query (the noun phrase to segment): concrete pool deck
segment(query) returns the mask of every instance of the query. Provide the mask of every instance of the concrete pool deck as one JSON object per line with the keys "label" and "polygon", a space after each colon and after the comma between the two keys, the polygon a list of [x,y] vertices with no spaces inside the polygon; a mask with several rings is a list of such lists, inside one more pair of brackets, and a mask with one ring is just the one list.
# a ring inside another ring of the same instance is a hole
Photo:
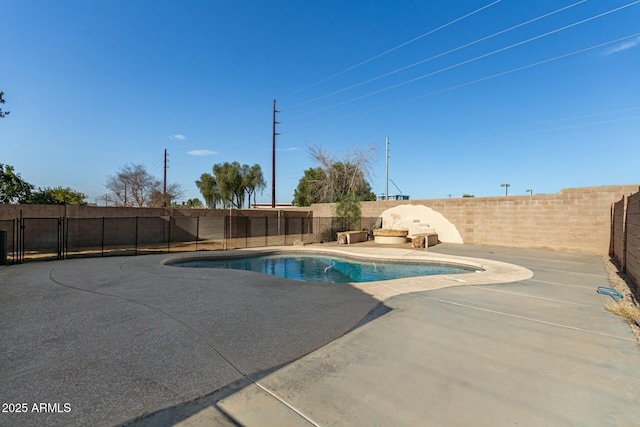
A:
{"label": "concrete pool deck", "polygon": [[[442,244],[427,250],[442,257],[463,256],[518,265],[533,272],[533,276],[498,284],[488,283],[463,286],[450,280],[451,286],[391,295],[364,292],[352,286],[331,286],[285,280],[244,271],[187,270],[160,264],[166,255],[83,259],[36,263],[0,268],[0,394],[3,403],[29,403],[29,413],[0,413],[1,425],[179,425],[183,426],[228,425],[408,425],[590,425],[636,425],[640,415],[640,349],[626,321],[602,309],[608,298],[595,292],[609,281],[599,256],[535,250]],[[61,412],[32,412],[33,403],[60,403]],[[355,246],[349,250],[369,251],[373,248]],[[391,254],[399,249],[379,248]],[[64,412],[64,403],[69,403],[71,412]]]}

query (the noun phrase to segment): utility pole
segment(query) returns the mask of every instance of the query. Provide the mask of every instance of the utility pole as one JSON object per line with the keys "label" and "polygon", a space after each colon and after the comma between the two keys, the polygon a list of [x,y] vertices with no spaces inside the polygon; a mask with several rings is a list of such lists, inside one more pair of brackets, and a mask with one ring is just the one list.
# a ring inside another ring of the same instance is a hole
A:
{"label": "utility pole", "polygon": [[276,125],[281,123],[276,121],[276,113],[281,112],[276,109],[276,98],[273,101],[273,117],[272,140],[272,198],[271,207],[275,209],[276,203],[276,136],[281,134],[276,132]]}
{"label": "utility pole", "polygon": [[386,140],[386,147],[385,151],[386,165],[386,171],[385,192],[385,200],[388,200],[388,188],[389,176],[388,172],[389,154],[388,155],[389,148],[389,139],[387,135]]}
{"label": "utility pole", "polygon": [[164,168],[163,193],[164,207],[167,207],[167,156],[167,149],[165,149],[164,152]]}

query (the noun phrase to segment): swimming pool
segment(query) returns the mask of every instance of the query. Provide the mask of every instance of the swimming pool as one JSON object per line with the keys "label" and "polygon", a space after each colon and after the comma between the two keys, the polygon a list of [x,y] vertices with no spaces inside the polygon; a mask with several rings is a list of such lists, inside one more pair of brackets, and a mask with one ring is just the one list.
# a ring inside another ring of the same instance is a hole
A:
{"label": "swimming pool", "polygon": [[384,262],[357,260],[333,256],[301,254],[270,254],[264,255],[229,258],[207,258],[178,260],[169,264],[173,266],[196,268],[217,268],[247,270],[294,280],[334,283],[365,282],[389,280],[410,277],[446,274],[460,274],[478,271],[478,269],[458,266],[422,263],[408,263]]}

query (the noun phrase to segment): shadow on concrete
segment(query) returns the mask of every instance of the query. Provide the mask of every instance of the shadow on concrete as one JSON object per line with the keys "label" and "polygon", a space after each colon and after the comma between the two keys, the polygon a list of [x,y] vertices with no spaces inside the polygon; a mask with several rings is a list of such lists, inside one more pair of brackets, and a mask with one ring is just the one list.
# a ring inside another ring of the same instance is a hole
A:
{"label": "shadow on concrete", "polygon": [[214,425],[234,425],[234,421],[215,408],[219,400],[250,385],[276,370],[320,348],[388,311],[378,300],[354,287],[292,281],[248,271],[175,268],[161,264],[166,255],[91,258],[18,265],[0,269],[0,360],[1,399],[5,402],[46,402],[49,396],[61,396],[72,405],[73,411],[62,414],[4,414],[0,424],[29,426],[118,425],[173,425],[205,409],[218,414]]}
{"label": "shadow on concrete", "polygon": [[[214,419],[215,425],[226,426],[243,426],[235,418],[218,405],[220,401],[259,381],[269,375],[317,350],[317,348],[305,354],[283,363],[261,371],[250,374],[243,378],[232,382],[212,392],[188,401],[133,418],[117,425],[117,427],[157,427],[174,426],[200,413],[204,410],[208,410],[206,423],[210,423]],[[368,312],[359,322],[346,332],[343,336],[392,311],[392,309],[381,302]]]}

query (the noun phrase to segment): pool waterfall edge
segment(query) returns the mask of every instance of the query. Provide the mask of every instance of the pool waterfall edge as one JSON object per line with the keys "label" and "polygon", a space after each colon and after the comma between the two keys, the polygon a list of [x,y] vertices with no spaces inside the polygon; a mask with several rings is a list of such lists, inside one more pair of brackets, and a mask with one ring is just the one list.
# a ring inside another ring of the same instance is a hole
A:
{"label": "pool waterfall edge", "polygon": [[521,266],[485,259],[463,257],[433,253],[423,250],[348,246],[339,248],[334,246],[295,246],[281,246],[217,251],[189,252],[169,255],[162,260],[162,264],[170,268],[170,264],[182,260],[219,259],[277,254],[292,254],[342,257],[362,262],[379,262],[383,261],[413,263],[426,263],[464,267],[483,271],[458,274],[448,274],[410,277],[378,281],[358,282],[349,282],[350,285],[382,301],[391,296],[399,294],[429,290],[452,286],[506,283],[524,280],[533,276],[531,271]]}

